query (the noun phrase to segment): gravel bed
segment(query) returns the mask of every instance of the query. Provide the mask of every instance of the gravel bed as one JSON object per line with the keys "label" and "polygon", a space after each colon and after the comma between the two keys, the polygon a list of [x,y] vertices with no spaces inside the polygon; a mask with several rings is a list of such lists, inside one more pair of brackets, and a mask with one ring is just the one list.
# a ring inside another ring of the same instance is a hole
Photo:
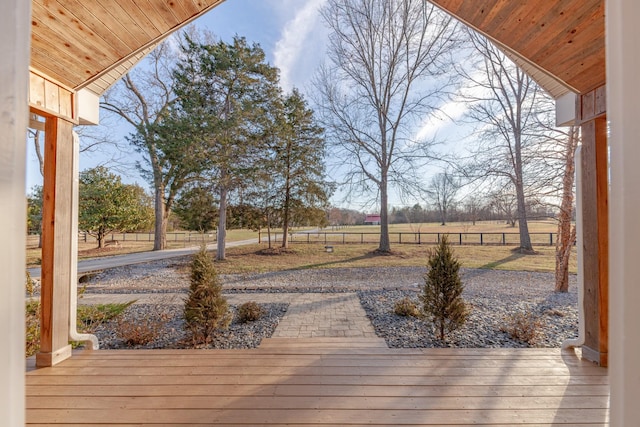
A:
{"label": "gravel bed", "polygon": [[[570,293],[558,294],[553,292],[554,274],[550,273],[471,269],[461,269],[461,277],[465,287],[463,296],[472,308],[469,319],[464,327],[450,334],[446,343],[435,340],[430,321],[394,315],[393,308],[396,301],[407,296],[417,301],[418,292],[424,281],[425,267],[375,267],[371,268],[347,268],[317,269],[249,274],[221,275],[225,293],[334,292],[357,292],[362,304],[378,335],[386,340],[389,347],[522,347],[526,346],[559,347],[563,340],[577,336],[577,303],[576,276],[570,276]],[[90,278],[84,285],[86,293],[147,293],[188,292],[187,257],[105,270]],[[273,304],[265,320],[254,324],[233,324],[228,332],[222,334],[216,346],[223,348],[255,346],[262,337],[270,336],[282,315],[282,305]],[[159,339],[148,344],[145,348],[170,347],[184,339],[179,309],[175,306],[148,306],[137,304],[129,308],[128,315],[138,319],[153,311],[164,313],[168,321]],[[514,339],[504,330],[510,326],[513,313],[525,313],[531,318],[539,318],[540,335],[536,342],[529,344]],[[114,332],[101,331],[101,340],[106,348],[122,348],[123,343],[114,337]]]}
{"label": "gravel bed", "polygon": [[[471,308],[469,318],[463,327],[449,334],[444,343],[435,337],[431,320],[396,315],[393,311],[395,302],[405,297],[409,297],[419,305],[418,292],[409,290],[377,290],[358,292],[362,304],[375,329],[377,335],[384,338],[388,346],[397,348],[442,347],[491,348],[500,347],[560,347],[563,340],[577,336],[577,312],[575,295],[567,294],[553,294],[541,298],[531,299],[507,298],[503,295],[494,297],[485,297],[462,295]],[[514,313],[523,313],[530,319],[536,318],[540,322],[538,327],[539,337],[531,343],[515,340],[506,330],[513,324],[511,318]]]}
{"label": "gravel bed", "polygon": [[[124,349],[193,348],[184,329],[184,322],[181,305],[162,305],[132,304],[123,314],[120,319],[107,322],[99,327],[95,332],[102,349]],[[244,323],[240,322],[237,316],[237,306],[229,305],[230,310],[233,314],[233,319],[228,328],[217,333],[213,342],[205,347],[201,346],[197,348],[236,349],[257,348],[262,339],[270,337],[288,309],[288,304],[284,303],[259,304],[264,310],[264,315],[258,320]],[[129,344],[124,341],[122,335],[123,326],[129,331],[128,335],[140,335],[140,328],[146,331],[150,329],[155,331],[153,340],[145,344]]]}

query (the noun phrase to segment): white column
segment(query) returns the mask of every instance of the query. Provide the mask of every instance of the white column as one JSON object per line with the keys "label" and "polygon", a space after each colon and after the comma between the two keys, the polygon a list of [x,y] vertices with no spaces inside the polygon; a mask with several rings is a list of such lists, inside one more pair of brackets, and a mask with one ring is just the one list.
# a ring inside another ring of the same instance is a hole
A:
{"label": "white column", "polygon": [[637,425],[640,419],[640,406],[637,401],[640,394],[640,301],[640,165],[640,52],[640,27],[640,3],[636,0],[606,1],[607,64],[607,112],[610,123],[610,166],[611,180],[609,205],[610,221],[609,235],[610,247],[610,342],[611,426],[618,427]]}
{"label": "white column", "polygon": [[24,390],[25,358],[24,352],[25,342],[25,285],[26,206],[25,189],[25,174],[26,132],[28,116],[28,75],[30,35],[30,1],[18,0],[3,0],[0,18],[0,201],[0,232],[3,242],[0,246],[0,269],[2,276],[0,283],[0,404],[1,424],[13,426],[24,426],[25,394]]}

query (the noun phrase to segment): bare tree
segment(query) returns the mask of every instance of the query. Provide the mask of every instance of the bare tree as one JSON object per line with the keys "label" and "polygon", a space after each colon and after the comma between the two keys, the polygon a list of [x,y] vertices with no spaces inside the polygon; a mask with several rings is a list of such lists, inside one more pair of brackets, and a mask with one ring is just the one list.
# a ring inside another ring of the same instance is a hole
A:
{"label": "bare tree", "polygon": [[497,189],[491,192],[488,197],[490,201],[490,206],[497,214],[501,214],[506,220],[511,227],[515,227],[516,221],[516,216],[517,198],[513,186],[510,182],[508,184],[504,185],[497,184]]}
{"label": "bare tree", "polygon": [[[468,103],[468,117],[481,126],[478,132],[478,142],[471,154],[472,160],[471,174],[478,178],[483,178],[509,182],[515,192],[517,219],[519,224],[520,244],[519,250],[523,253],[533,252],[527,221],[527,194],[539,196],[539,190],[550,187],[557,174],[551,170],[545,159],[549,158],[547,150],[556,146],[552,129],[553,113],[553,101],[534,80],[507,58],[504,53],[485,38],[472,32],[470,40],[481,58],[474,71],[462,70],[462,74],[467,78],[472,88],[466,96]],[[557,155],[551,159],[558,160]]]}
{"label": "bare tree", "polygon": [[140,170],[153,186],[155,219],[154,236],[154,250],[163,250],[166,246],[166,232],[168,220],[175,198],[180,190],[187,182],[188,172],[184,168],[178,167],[190,150],[178,150],[182,154],[165,152],[159,144],[157,129],[167,115],[171,105],[174,101],[172,68],[174,64],[174,57],[169,44],[165,42],[159,45],[147,58],[144,68],[139,68],[127,74],[112,88],[104,96],[100,106],[105,110],[115,114],[123,119],[135,129],[129,141],[144,155],[144,163],[139,165]]}
{"label": "bare tree", "polygon": [[558,236],[556,244],[556,267],[555,276],[556,280],[555,287],[555,292],[568,292],[569,282],[569,262],[571,250],[576,237],[576,230],[575,225],[572,225],[572,216],[574,204],[574,193],[575,153],[579,140],[579,127],[571,127],[567,139],[565,147],[565,165],[563,181],[562,198],[559,212],[558,225]]}
{"label": "bare tree", "polygon": [[344,184],[348,186],[350,194],[371,194],[380,204],[381,226],[379,252],[391,251],[389,238],[388,195],[389,187],[394,187],[402,194],[410,194],[420,183],[417,172],[428,159],[433,142],[416,136],[415,132],[436,110],[444,95],[445,88],[451,83],[447,73],[451,68],[451,54],[457,44],[455,21],[428,2],[421,0],[329,0],[321,13],[331,32],[328,50],[329,63],[320,70],[314,82],[318,93],[318,104],[332,149],[331,156],[340,161],[339,172],[345,174]]}
{"label": "bare tree", "polygon": [[460,188],[458,180],[448,172],[445,172],[437,174],[431,180],[427,193],[429,198],[439,213],[441,225],[446,225],[450,209],[454,206],[456,194]]}
{"label": "bare tree", "polygon": [[483,199],[479,196],[471,194],[467,196],[464,202],[464,206],[466,213],[467,221],[471,221],[473,226],[475,226],[477,221],[480,219],[481,212],[483,208]]}

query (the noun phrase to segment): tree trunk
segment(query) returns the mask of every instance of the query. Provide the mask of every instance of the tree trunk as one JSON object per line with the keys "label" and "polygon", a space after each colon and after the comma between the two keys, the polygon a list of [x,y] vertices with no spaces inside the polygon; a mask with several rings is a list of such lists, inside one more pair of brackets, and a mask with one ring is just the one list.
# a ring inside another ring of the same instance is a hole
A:
{"label": "tree trunk", "polygon": [[98,231],[98,232],[96,235],[96,239],[98,244],[98,248],[103,248],[104,246],[104,233],[100,231]]}
{"label": "tree trunk", "polygon": [[288,246],[288,235],[290,216],[290,196],[289,179],[287,176],[287,181],[285,189],[286,194],[285,195],[285,200],[283,216],[283,236],[282,243],[281,247],[286,249]]}
{"label": "tree trunk", "polygon": [[227,195],[228,191],[224,185],[220,189],[219,195],[220,199],[219,204],[219,217],[218,230],[217,249],[216,260],[224,260],[226,257],[225,244],[226,246],[226,227],[227,205]]}
{"label": "tree trunk", "polygon": [[391,251],[389,235],[388,216],[388,208],[387,204],[388,200],[387,187],[387,179],[385,173],[381,181],[380,190],[381,199],[380,210],[380,241],[378,251],[387,253]]}
{"label": "tree trunk", "polygon": [[532,253],[533,251],[528,226],[526,211],[526,203],[524,191],[522,152],[521,131],[516,132],[516,140],[514,149],[515,155],[514,174],[515,172],[515,186],[517,202],[517,209],[519,226],[520,248],[520,253]]}
{"label": "tree trunk", "polygon": [[518,209],[519,236],[520,240],[520,251],[524,253],[529,252],[533,252],[530,236],[528,228],[528,223],[526,215],[526,208],[524,192],[521,188],[517,189],[518,206],[517,211]]}
{"label": "tree trunk", "polygon": [[578,140],[577,129],[572,127],[570,130],[565,157],[565,166],[563,180],[563,193],[559,216],[556,248],[555,292],[568,292],[569,284],[569,262],[571,251],[576,235],[576,228],[571,224],[574,194],[573,193],[575,164],[574,162],[576,149]]}
{"label": "tree trunk", "polygon": [[161,184],[156,184],[154,213],[155,215],[155,227],[153,233],[153,251],[161,251],[167,247],[167,228],[168,216],[165,211],[164,196],[164,186]]}

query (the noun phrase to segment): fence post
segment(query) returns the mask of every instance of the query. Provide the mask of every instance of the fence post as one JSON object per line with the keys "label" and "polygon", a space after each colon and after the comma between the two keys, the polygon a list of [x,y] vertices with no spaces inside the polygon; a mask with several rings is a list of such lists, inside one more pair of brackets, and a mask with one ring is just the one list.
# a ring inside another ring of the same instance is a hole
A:
{"label": "fence post", "polygon": [[482,247],[483,243],[483,233],[480,233],[480,244]]}
{"label": "fence post", "polygon": [[503,246],[506,245],[506,241],[505,234],[503,231],[502,236],[502,244]]}
{"label": "fence post", "polygon": [[462,243],[462,233],[459,233],[459,244],[461,247]]}
{"label": "fence post", "polygon": [[553,246],[553,233],[549,233],[550,239],[550,246]]}
{"label": "fence post", "polygon": [[342,233],[342,243],[344,246],[344,235],[347,233]]}
{"label": "fence post", "polygon": [[418,233],[418,245],[421,245],[421,233]]}
{"label": "fence post", "polygon": [[402,242],[402,233],[400,232],[398,233],[399,237],[399,244],[403,243]]}
{"label": "fence post", "polygon": [[364,237],[363,239],[364,233],[360,233],[361,235],[361,244],[365,243],[364,242]]}

